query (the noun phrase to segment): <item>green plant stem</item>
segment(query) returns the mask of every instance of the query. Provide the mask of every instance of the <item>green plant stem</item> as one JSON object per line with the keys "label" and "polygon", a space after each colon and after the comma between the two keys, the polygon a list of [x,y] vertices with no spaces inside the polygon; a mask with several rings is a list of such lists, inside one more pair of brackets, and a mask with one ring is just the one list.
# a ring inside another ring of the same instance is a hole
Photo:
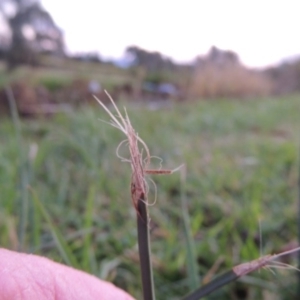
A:
{"label": "green plant stem", "polygon": [[232,281],[236,280],[239,276],[231,270],[219,276],[207,284],[203,286],[197,290],[186,296],[183,300],[197,300],[202,298],[206,296]]}
{"label": "green plant stem", "polygon": [[36,192],[30,187],[29,188],[33,196],[32,198],[37,211],[38,210],[39,210],[42,216],[43,216],[47,223],[51,231],[51,233],[61,256],[67,265],[71,266],[75,268],[79,268],[80,267],[74,254],[73,254],[71,249],[66,242],[64,237],[57,228],[57,227],[54,223],[50,215],[47,211],[43,204],[40,200]]}
{"label": "green plant stem", "polygon": [[[297,218],[298,226],[298,242],[300,245],[300,142],[299,140],[298,157],[298,185],[298,214]],[[297,298],[300,299],[300,272],[297,271],[297,275],[296,275],[298,279],[297,286]],[[298,270],[300,267],[300,251],[298,251]]]}
{"label": "green plant stem", "polygon": [[144,194],[142,194],[141,199],[139,199],[137,206],[137,224],[138,240],[140,263],[142,284],[143,290],[143,300],[155,300],[155,296],[153,278],[151,260],[150,240],[149,227],[147,207]]}
{"label": "green plant stem", "polygon": [[196,289],[199,285],[200,279],[198,275],[198,266],[196,252],[195,244],[191,229],[191,225],[186,196],[185,185],[185,168],[181,172],[181,180],[180,178],[181,184],[181,201],[182,215],[184,230],[184,234],[186,241],[187,266],[189,282],[190,289],[192,290]]}
{"label": "green plant stem", "polygon": [[[92,184],[89,190],[86,205],[84,217],[84,228],[87,230],[91,229],[93,225],[93,218],[94,204],[95,192],[95,188]],[[91,270],[92,264],[91,266],[92,246],[92,231],[88,232],[84,235],[83,244],[84,245],[83,250],[84,251],[83,260],[82,264],[85,271],[89,272]]]}
{"label": "green plant stem", "polygon": [[30,177],[29,173],[27,160],[24,154],[24,150],[22,137],[21,126],[17,105],[11,88],[7,87],[5,91],[7,96],[14,126],[15,127],[16,139],[19,151],[20,167],[20,190],[21,194],[20,205],[20,211],[19,234],[18,233],[19,239],[19,243],[18,250],[21,251],[25,248],[25,239],[26,231],[28,223],[28,217],[29,203],[27,187],[29,183],[29,177]]}

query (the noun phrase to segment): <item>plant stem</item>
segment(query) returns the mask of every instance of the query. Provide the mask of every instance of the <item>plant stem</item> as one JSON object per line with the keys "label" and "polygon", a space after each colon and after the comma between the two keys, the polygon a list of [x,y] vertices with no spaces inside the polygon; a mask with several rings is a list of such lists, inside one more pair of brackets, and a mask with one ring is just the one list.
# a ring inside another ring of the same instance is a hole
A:
{"label": "plant stem", "polygon": [[185,165],[181,172],[180,180],[181,184],[181,190],[180,194],[181,198],[181,207],[182,215],[184,230],[184,235],[186,240],[187,262],[187,266],[188,274],[190,289],[194,290],[198,287],[200,282],[200,278],[198,275],[198,268],[196,252],[195,244],[191,229],[191,225],[186,196],[185,186],[186,176]]}
{"label": "plant stem", "polygon": [[54,240],[56,244],[58,250],[61,256],[67,265],[74,267],[79,269],[79,264],[69,245],[67,243],[64,236],[61,234],[57,227],[54,223],[50,215],[47,211],[42,202],[39,198],[36,192],[30,187],[29,188],[30,192],[31,191],[33,197],[32,198],[37,211],[39,210],[42,216],[43,216],[47,223],[49,227]]}
{"label": "plant stem", "polygon": [[236,280],[239,276],[236,274],[231,270],[221,275],[216,278],[209,283],[203,286],[197,290],[193,292],[187,296],[182,299],[184,300],[197,300],[202,298],[206,296],[220,288],[226,285],[232,281]]}
{"label": "plant stem", "polygon": [[155,296],[153,278],[151,260],[150,253],[151,255],[150,244],[150,240],[149,227],[147,207],[144,194],[142,194],[137,204],[137,222],[138,240],[140,263],[142,284],[143,290],[143,300],[155,300]]}
{"label": "plant stem", "polygon": [[26,231],[28,224],[28,217],[29,205],[28,192],[27,187],[29,183],[30,174],[29,173],[28,162],[24,154],[24,147],[22,138],[21,125],[20,119],[16,102],[11,88],[7,87],[5,91],[7,96],[11,113],[16,135],[16,140],[18,147],[19,152],[20,168],[20,195],[21,193],[20,202],[20,210],[19,233],[19,241],[18,250],[21,251],[25,249],[25,239]]}
{"label": "plant stem", "polygon": [[[300,145],[299,143],[298,154],[298,183],[297,181],[298,189],[298,214],[297,218],[298,226],[298,242],[300,245]],[[300,296],[300,272],[297,271],[298,282],[297,283],[297,297],[299,300]],[[300,267],[300,251],[298,251],[298,270]]]}

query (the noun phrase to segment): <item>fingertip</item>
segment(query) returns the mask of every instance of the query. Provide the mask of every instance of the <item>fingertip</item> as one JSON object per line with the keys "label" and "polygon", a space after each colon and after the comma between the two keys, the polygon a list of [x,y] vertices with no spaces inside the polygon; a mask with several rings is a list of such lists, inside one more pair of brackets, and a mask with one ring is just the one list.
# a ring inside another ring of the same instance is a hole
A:
{"label": "fingertip", "polygon": [[62,300],[66,299],[71,300],[83,299],[88,300],[135,300],[131,296],[111,283],[101,280],[94,276],[52,261],[46,258],[34,255],[18,253],[4,249],[0,249],[0,300],[15,299],[29,300],[34,299],[47,300],[51,299]]}

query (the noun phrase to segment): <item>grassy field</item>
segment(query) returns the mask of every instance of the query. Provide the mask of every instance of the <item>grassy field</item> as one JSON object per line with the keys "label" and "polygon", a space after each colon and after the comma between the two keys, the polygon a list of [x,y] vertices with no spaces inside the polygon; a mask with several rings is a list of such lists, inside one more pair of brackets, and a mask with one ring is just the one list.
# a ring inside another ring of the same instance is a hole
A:
{"label": "grassy field", "polygon": [[135,79],[133,75],[127,70],[123,70],[112,65],[108,64],[98,64],[87,62],[74,61],[52,57],[43,57],[41,60],[43,66],[36,68],[23,65],[9,73],[6,70],[4,62],[0,60],[0,88],[14,81],[24,81],[29,85],[45,85],[45,83],[53,81],[53,82],[58,83],[62,86],[66,85],[76,79],[91,80],[95,80],[101,83],[104,87],[108,88],[111,86],[121,84],[127,82],[133,82]]}
{"label": "grassy field", "polygon": [[[162,157],[164,168],[174,168],[185,163],[187,171],[184,187],[187,199],[192,233],[195,243],[200,280],[220,273],[240,263],[257,258],[262,250],[263,254],[278,252],[297,237],[297,185],[299,158],[300,96],[293,96],[282,99],[261,99],[243,102],[228,100],[182,104],[158,111],[152,111],[140,106],[126,105],[134,127],[149,146],[152,155]],[[36,253],[82,269],[122,287],[141,300],[135,212],[130,199],[130,165],[122,162],[115,156],[115,150],[124,137],[119,131],[98,120],[108,120],[107,116],[100,107],[89,108],[66,115],[59,115],[52,119],[12,121],[1,116],[0,125],[0,207],[0,239],[2,247]],[[153,262],[157,299],[179,299],[189,291],[189,283],[186,265],[186,241],[182,222],[180,172],[167,176],[153,176],[158,192],[156,204],[150,208]],[[206,299],[294,299],[296,274],[290,270],[274,271],[263,270],[252,274],[212,295]],[[120,155],[127,157],[126,149],[120,148]],[[154,200],[154,193],[151,187],[149,198]],[[154,168],[159,166],[159,160],[154,161]],[[291,257],[289,263],[296,265]]]}

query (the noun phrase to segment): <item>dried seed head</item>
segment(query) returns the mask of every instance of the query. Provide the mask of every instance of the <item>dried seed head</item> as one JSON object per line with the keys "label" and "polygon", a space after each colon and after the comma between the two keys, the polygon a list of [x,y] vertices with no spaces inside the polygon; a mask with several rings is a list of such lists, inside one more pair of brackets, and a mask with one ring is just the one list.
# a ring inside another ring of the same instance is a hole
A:
{"label": "dried seed head", "polygon": [[238,265],[234,267],[233,268],[233,272],[238,276],[242,276],[259,269],[265,267],[271,267],[275,268],[275,267],[279,268],[286,267],[284,268],[294,269],[298,270],[298,269],[292,266],[286,265],[288,264],[282,264],[274,261],[277,259],[285,255],[286,255],[300,251],[300,247],[294,249],[277,254],[264,256],[252,261]]}
{"label": "dried seed head", "polygon": [[126,110],[124,107],[124,117],[121,113],[113,100],[110,95],[106,91],[106,93],[110,100],[117,113],[117,116],[114,116],[112,112],[96,97],[94,96],[97,101],[104,109],[108,113],[111,118],[110,125],[117,128],[123,132],[126,136],[130,154],[130,159],[126,159],[122,157],[118,154],[118,150],[125,141],[121,142],[117,149],[117,153],[118,157],[122,159],[122,161],[126,161],[130,162],[132,171],[131,184],[131,190],[132,200],[135,208],[137,209],[137,204],[139,200],[147,198],[147,190],[148,192],[147,184],[145,178],[145,174],[171,174],[179,169],[180,167],[173,170],[168,170],[158,169],[160,170],[147,169],[150,164],[151,158],[149,150],[146,144],[138,135],[132,126]]}

